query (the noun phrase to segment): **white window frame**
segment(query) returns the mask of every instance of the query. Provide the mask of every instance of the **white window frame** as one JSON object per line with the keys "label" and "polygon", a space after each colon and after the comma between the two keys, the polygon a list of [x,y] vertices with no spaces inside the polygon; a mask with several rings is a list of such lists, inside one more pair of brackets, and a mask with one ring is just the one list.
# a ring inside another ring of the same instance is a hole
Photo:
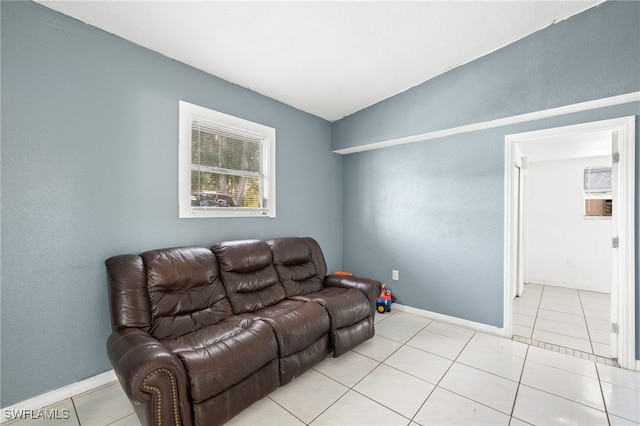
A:
{"label": "white window frame", "polygon": [[[276,134],[275,129],[267,126],[183,101],[179,101],[179,166],[178,170],[179,198],[179,218],[186,218],[259,217],[275,218],[276,214],[275,153]],[[261,164],[265,169],[264,197],[267,198],[267,208],[242,208],[238,207],[218,208],[214,207],[210,208],[192,207],[191,203],[192,141],[192,122],[197,119],[204,120],[209,124],[213,124],[228,133],[235,133],[241,136],[247,136],[258,137],[266,140],[268,147],[268,164]]]}
{"label": "white window frame", "polygon": [[[585,167],[583,175],[584,205],[584,218],[589,220],[594,219],[606,219],[611,220],[612,214],[609,210],[609,214],[605,214],[605,207],[603,206],[598,210],[602,210],[597,214],[589,211],[590,207],[589,201],[594,200],[601,200],[602,203],[609,199],[609,206],[612,199],[612,166],[598,166],[596,167]],[[590,186],[595,183],[595,187]]]}
{"label": "white window frame", "polygon": [[[583,185],[585,197],[595,199],[610,197],[612,191],[611,182],[612,166],[600,166],[598,167],[586,167],[584,170]],[[594,188],[590,187],[592,182],[600,183]],[[604,179],[608,185],[605,185],[605,182],[599,182]]]}

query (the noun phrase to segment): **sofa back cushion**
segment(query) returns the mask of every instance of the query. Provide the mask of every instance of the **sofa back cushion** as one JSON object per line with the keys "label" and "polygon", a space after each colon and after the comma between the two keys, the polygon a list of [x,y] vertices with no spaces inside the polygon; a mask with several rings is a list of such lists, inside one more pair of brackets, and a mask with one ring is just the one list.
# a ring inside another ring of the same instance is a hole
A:
{"label": "sofa back cushion", "polygon": [[191,248],[174,248],[149,251],[141,254],[146,273],[146,279],[150,303],[151,317],[150,334],[159,339],[174,338],[217,323],[233,314],[223,286],[220,280],[218,267],[215,257],[211,251],[205,248],[193,247]]}
{"label": "sofa back cushion", "polygon": [[225,288],[234,313],[236,314],[256,311],[273,305],[285,299],[285,291],[279,280],[278,275],[272,261],[272,253],[266,242],[258,240],[219,242],[212,249],[218,260],[222,282]]}
{"label": "sofa back cushion", "polygon": [[271,249],[273,254],[273,262],[278,273],[280,280],[284,287],[288,297],[300,295],[304,295],[321,290],[323,287],[324,278],[326,274],[326,265],[324,257],[318,244],[313,238],[284,238],[269,240],[267,243]]}

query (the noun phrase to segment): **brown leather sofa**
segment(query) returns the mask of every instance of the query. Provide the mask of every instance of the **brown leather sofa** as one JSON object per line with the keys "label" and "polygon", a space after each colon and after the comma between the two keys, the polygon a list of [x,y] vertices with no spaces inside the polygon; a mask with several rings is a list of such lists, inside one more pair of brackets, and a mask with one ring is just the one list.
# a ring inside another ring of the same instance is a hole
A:
{"label": "brown leather sofa", "polygon": [[113,332],[107,340],[107,352],[120,383],[131,401],[141,422],[146,425],[209,425],[222,424],[253,403],[303,373],[332,353],[336,358],[374,335],[375,300],[380,289],[380,282],[370,279],[339,275],[327,275],[325,259],[317,242],[311,238],[282,238],[267,241],[253,240],[221,242],[209,249],[200,247],[172,248],[148,251],[139,255],[122,255],[109,258],[106,263],[109,280]]}

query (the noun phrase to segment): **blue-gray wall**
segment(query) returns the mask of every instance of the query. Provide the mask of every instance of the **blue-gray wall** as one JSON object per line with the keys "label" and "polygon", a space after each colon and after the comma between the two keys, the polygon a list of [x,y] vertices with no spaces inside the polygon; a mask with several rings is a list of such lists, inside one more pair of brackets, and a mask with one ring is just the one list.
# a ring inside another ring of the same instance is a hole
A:
{"label": "blue-gray wall", "polygon": [[[503,326],[504,210],[504,135],[605,119],[640,114],[640,102],[596,110],[346,155],[345,164],[344,269],[378,277],[387,282],[400,302],[410,306],[499,327]],[[543,30],[495,52],[334,123],[332,145],[334,150],[363,147],[370,144],[582,102],[640,91],[640,2],[608,2]],[[390,281],[392,269],[400,270],[400,281]],[[640,297],[636,272],[636,306]],[[640,334],[640,322],[636,316],[636,331]],[[640,229],[636,209],[636,232]],[[636,189],[640,188],[636,175]]]}
{"label": "blue-gray wall", "polygon": [[[308,235],[317,238],[324,250],[330,270],[342,268],[342,156],[331,152],[331,123],[206,74],[30,2],[1,2],[2,120],[1,197],[2,227],[1,369],[2,408],[110,369],[104,345],[110,329],[104,260],[111,255],[177,245],[206,245],[229,239]],[[177,201],[178,103],[181,99],[274,127],[277,133],[277,219],[178,219]]]}
{"label": "blue-gray wall", "polygon": [[[1,28],[1,256],[1,401],[3,407],[108,370],[104,341],[110,332],[104,258],[116,254],[174,245],[207,244],[226,239],[299,235],[314,235],[323,246],[330,269],[342,268],[389,281],[390,269],[400,269],[400,282],[392,286],[401,303],[492,325],[502,324],[503,252],[503,147],[505,134],[640,113],[638,103],[341,157],[330,151],[639,90],[640,86],[639,6],[638,2],[603,5],[539,32],[517,43],[333,124],[208,75],[30,2],[0,2]],[[177,103],[179,98],[277,128],[277,219],[177,219]]]}
{"label": "blue-gray wall", "polygon": [[638,91],[640,84],[640,74],[638,70],[640,59],[640,2],[616,2],[607,2],[529,36],[468,64],[454,69],[424,83],[334,123],[332,147],[338,150],[480,122]]}

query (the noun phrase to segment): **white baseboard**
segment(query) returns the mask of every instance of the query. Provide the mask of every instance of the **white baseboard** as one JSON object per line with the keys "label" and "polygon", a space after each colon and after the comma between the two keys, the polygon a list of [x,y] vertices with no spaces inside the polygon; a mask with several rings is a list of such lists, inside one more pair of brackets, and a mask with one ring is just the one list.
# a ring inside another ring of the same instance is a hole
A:
{"label": "white baseboard", "polygon": [[485,333],[502,337],[506,337],[504,328],[500,328],[472,321],[450,316],[425,310],[403,305],[402,304],[394,303],[392,308],[395,310],[439,321]]}
{"label": "white baseboard", "polygon": [[7,407],[3,407],[0,421],[2,423],[12,420],[12,415],[4,415],[8,412],[12,413],[33,410],[38,410],[51,405],[55,404],[64,400],[81,394],[117,380],[115,373],[112,369],[108,371],[75,383],[51,391]]}

